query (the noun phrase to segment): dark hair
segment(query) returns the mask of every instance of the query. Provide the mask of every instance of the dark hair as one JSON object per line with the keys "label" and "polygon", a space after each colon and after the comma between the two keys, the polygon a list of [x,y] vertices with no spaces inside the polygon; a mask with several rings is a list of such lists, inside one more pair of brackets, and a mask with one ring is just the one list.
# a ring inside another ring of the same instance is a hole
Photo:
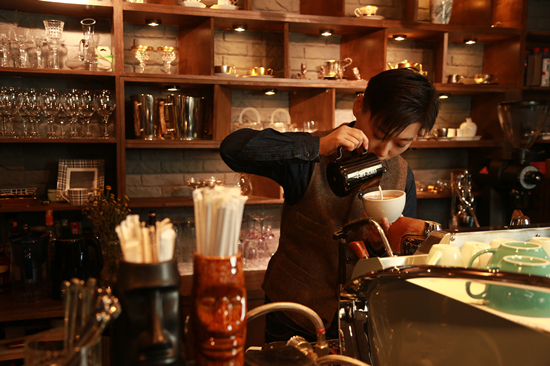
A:
{"label": "dark hair", "polygon": [[371,78],[365,91],[363,102],[363,112],[370,111],[375,127],[385,134],[385,139],[398,134],[411,124],[420,123],[422,129],[429,131],[434,125],[439,109],[439,102],[436,89],[426,77],[411,69],[402,68],[388,70],[380,73]]}

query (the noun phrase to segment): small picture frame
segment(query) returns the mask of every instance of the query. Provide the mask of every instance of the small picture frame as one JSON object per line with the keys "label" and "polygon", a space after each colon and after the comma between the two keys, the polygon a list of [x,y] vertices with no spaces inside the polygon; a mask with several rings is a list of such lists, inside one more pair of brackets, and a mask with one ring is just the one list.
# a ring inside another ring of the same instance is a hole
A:
{"label": "small picture frame", "polygon": [[104,160],[100,159],[90,160],[83,159],[77,160],[66,160],[64,159],[59,161],[58,172],[57,192],[56,196],[58,201],[66,201],[62,194],[64,192],[71,188],[85,188],[92,189],[104,185]]}

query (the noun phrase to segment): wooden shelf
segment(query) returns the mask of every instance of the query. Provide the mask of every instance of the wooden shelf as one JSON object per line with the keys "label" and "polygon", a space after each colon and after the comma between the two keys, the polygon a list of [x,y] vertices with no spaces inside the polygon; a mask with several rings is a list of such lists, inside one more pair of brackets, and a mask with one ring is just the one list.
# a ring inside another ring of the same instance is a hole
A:
{"label": "wooden shelf", "polygon": [[125,142],[126,148],[153,149],[175,149],[179,148],[184,149],[217,149],[220,147],[221,141],[213,140],[194,140],[190,141],[174,140],[134,140],[130,139]]}
{"label": "wooden shelf", "polygon": [[0,294],[0,322],[17,321],[22,320],[52,318],[63,317],[63,302],[50,299],[46,299],[33,302],[17,302],[12,299],[12,292],[8,293]]}
{"label": "wooden shelf", "polygon": [[[140,198],[130,198],[129,207],[149,208],[170,207],[193,207],[193,199],[189,196],[184,197],[162,197]],[[250,196],[245,205],[273,204],[283,204],[283,199],[252,196]]]}
{"label": "wooden shelf", "polygon": [[53,79],[61,77],[68,79],[91,80],[109,80],[114,81],[115,77],[115,73],[111,72],[81,70],[61,69],[44,69],[26,68],[0,67],[0,75],[5,77],[9,76],[12,77],[39,76],[40,78]]}
{"label": "wooden shelf", "polygon": [[30,13],[58,15],[83,18],[92,17],[98,19],[104,18],[111,19],[113,15],[113,6],[112,2],[92,0],[75,0],[67,1],[45,0],[0,0],[0,9],[11,10]]}
{"label": "wooden shelf", "polygon": [[78,211],[83,210],[84,206],[71,205],[65,202],[51,202],[48,204],[43,204],[44,201],[36,199],[32,203],[24,204],[19,204],[14,200],[0,200],[0,213],[5,212],[40,212],[49,210],[60,211]]}
{"label": "wooden shelf", "polygon": [[62,143],[75,144],[88,144],[92,143],[96,144],[99,143],[110,144],[114,144],[117,142],[115,138],[107,139],[99,139],[95,138],[91,139],[64,139],[32,138],[18,138],[16,139],[0,139],[0,143],[4,143],[31,144],[40,144],[44,143],[49,144],[58,144]]}
{"label": "wooden shelf", "polygon": [[153,85],[157,84],[161,87],[172,85],[178,85],[184,88],[204,88],[211,85],[219,85],[229,87],[230,89],[261,90],[265,89],[267,83],[271,88],[275,88],[279,91],[294,91],[308,89],[336,89],[337,92],[347,92],[352,93],[365,90],[367,83],[365,80],[309,80],[285,78],[267,78],[241,77],[223,77],[203,75],[189,75],[175,74],[168,76],[161,74],[150,74],[124,73],[122,79],[128,85]]}

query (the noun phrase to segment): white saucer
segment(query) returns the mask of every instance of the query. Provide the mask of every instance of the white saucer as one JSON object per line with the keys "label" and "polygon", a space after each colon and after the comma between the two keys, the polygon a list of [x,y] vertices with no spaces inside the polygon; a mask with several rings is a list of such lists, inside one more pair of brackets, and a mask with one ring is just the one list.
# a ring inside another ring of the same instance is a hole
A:
{"label": "white saucer", "polygon": [[477,141],[481,139],[481,136],[466,137],[464,136],[458,136],[453,138],[457,141]]}
{"label": "white saucer", "polygon": [[373,15],[371,16],[363,16],[360,18],[364,19],[379,20],[383,20],[384,18],[384,16],[378,15]]}
{"label": "white saucer", "polygon": [[233,73],[228,74],[226,73],[214,73],[215,76],[221,76],[232,77],[236,77],[237,75]]}
{"label": "white saucer", "polygon": [[231,10],[234,10],[238,8],[236,5],[224,4],[216,4],[211,6],[211,9]]}
{"label": "white saucer", "polygon": [[206,8],[206,5],[199,1],[181,1],[180,4],[181,5],[188,7]]}
{"label": "white saucer", "polygon": [[439,141],[449,141],[453,138],[449,137],[436,137],[436,140]]}

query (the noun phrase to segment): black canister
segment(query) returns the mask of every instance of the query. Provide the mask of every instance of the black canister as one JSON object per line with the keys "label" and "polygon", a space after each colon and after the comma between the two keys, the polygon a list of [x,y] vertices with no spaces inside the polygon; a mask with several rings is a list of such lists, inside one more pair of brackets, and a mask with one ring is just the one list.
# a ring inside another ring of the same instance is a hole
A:
{"label": "black canister", "polygon": [[359,155],[356,151],[352,156],[345,158],[342,157],[342,146],[338,151],[338,156],[335,161],[328,164],[326,173],[329,186],[334,193],[340,197],[344,197],[361,188],[365,189],[378,186],[382,175],[386,170],[376,154],[370,153],[366,150]]}

